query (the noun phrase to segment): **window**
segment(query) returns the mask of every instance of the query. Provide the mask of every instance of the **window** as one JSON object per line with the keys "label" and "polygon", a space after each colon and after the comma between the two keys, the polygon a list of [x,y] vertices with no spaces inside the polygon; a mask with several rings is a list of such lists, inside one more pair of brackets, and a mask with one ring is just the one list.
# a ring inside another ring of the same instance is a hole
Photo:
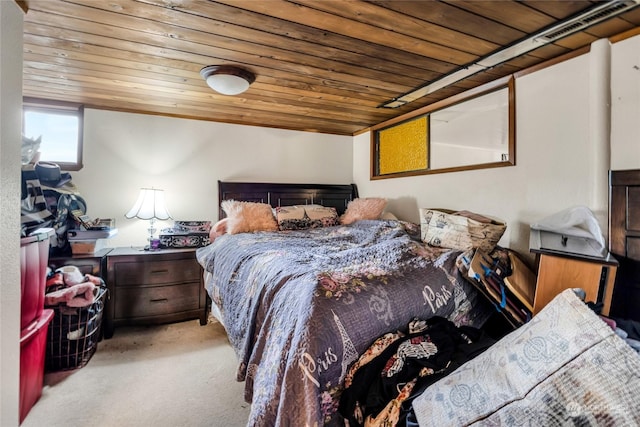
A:
{"label": "window", "polygon": [[83,105],[25,98],[23,104],[23,136],[34,141],[40,138],[39,153],[39,160],[57,163],[62,170],[75,171],[82,169]]}

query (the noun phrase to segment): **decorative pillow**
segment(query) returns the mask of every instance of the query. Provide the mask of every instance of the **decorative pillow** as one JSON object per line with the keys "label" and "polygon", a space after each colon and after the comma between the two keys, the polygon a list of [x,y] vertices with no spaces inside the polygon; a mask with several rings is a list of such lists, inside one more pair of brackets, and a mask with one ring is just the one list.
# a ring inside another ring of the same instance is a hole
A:
{"label": "decorative pillow", "polygon": [[433,246],[461,250],[466,250],[478,247],[488,253],[492,251],[506,230],[506,226],[504,222],[466,211],[455,212],[444,210],[426,209],[420,208],[421,237],[423,242]]}
{"label": "decorative pillow", "polygon": [[340,218],[340,224],[350,224],[359,220],[366,220],[379,219],[386,206],[387,202],[385,198],[358,198],[348,202],[347,209],[345,212]]}
{"label": "decorative pillow", "polygon": [[284,206],[276,208],[276,216],[279,230],[299,230],[311,228],[319,228],[337,225],[339,222],[337,212],[334,207],[326,207],[319,205],[296,205],[292,206]]}
{"label": "decorative pillow", "polygon": [[299,230],[308,228],[308,217],[306,217],[304,206],[281,206],[275,208],[276,213],[275,214],[279,230],[283,231],[286,230]]}
{"label": "decorative pillow", "polygon": [[334,226],[339,224],[339,217],[335,208],[333,207],[327,207],[319,205],[309,205],[305,207],[305,212],[309,219],[310,223],[310,228],[318,228],[325,227]]}
{"label": "decorative pillow", "polygon": [[218,237],[222,235],[227,233],[227,226],[228,218],[224,218],[220,220],[210,229],[209,235],[210,243],[214,243],[212,242]]}
{"label": "decorative pillow", "polygon": [[231,200],[226,200],[221,203],[222,208],[226,214],[228,219],[226,223],[227,233],[234,234],[246,232],[265,231],[277,231],[278,227],[277,223],[273,215],[271,206],[264,203],[246,202]]}

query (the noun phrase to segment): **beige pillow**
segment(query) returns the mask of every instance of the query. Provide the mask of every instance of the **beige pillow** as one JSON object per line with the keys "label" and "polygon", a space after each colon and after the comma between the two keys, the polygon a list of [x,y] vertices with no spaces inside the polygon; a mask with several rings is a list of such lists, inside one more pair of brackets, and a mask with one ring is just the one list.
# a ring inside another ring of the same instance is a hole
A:
{"label": "beige pillow", "polygon": [[494,219],[479,214],[466,211],[453,212],[449,210],[420,208],[421,238],[423,242],[433,246],[461,250],[466,250],[474,248],[479,248],[488,253],[493,250],[506,230],[506,224],[502,220]]}
{"label": "beige pillow", "polygon": [[385,198],[357,198],[348,203],[346,211],[340,218],[340,224],[350,224],[359,220],[366,220],[379,219],[386,206],[387,202]]}
{"label": "beige pillow", "polygon": [[226,225],[227,233],[232,234],[260,231],[278,231],[278,226],[273,214],[271,206],[264,203],[246,202],[231,200],[226,200],[221,203],[222,208],[226,214],[228,219]]}

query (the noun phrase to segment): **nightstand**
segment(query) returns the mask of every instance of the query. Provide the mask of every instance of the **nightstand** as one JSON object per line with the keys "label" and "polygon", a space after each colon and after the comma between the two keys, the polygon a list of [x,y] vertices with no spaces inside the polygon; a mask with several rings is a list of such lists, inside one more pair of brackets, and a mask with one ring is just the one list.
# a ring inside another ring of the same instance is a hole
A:
{"label": "nightstand", "polygon": [[107,305],[104,321],[104,336],[110,339],[116,326],[167,323],[199,318],[201,326],[207,324],[207,296],[203,283],[203,271],[195,257],[195,249],[165,249],[150,251],[128,247],[120,247],[112,250],[107,257],[107,284],[110,294],[110,299]]}
{"label": "nightstand", "polygon": [[106,256],[113,248],[104,248],[92,254],[78,254],[67,256],[57,256],[49,258],[48,266],[54,270],[67,265],[73,265],[78,267],[83,274],[90,274],[101,278],[106,281]]}
{"label": "nightstand", "polygon": [[535,240],[531,240],[535,242],[530,249],[536,256],[536,262],[538,269],[533,308],[533,314],[536,314],[557,295],[567,288],[582,288],[586,294],[585,302],[595,302],[604,304],[601,312],[605,317],[609,315],[618,264],[617,260],[609,253],[602,257],[592,256],[546,249],[540,247]]}

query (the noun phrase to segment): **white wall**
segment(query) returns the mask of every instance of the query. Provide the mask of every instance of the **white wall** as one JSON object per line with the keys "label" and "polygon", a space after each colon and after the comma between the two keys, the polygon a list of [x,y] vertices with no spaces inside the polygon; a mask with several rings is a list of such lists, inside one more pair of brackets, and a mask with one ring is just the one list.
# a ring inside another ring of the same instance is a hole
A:
{"label": "white wall", "polygon": [[19,379],[20,301],[20,230],[19,226],[20,220],[19,202],[20,198],[20,158],[22,90],[22,49],[23,13],[14,2],[0,1],[0,213],[0,385],[0,426],[18,426]]}
{"label": "white wall", "polygon": [[612,170],[620,170],[640,168],[640,50],[640,36],[618,42],[612,45],[612,115],[611,144],[612,148],[611,165]]}
{"label": "white wall", "polygon": [[[84,169],[72,173],[74,183],[87,203],[89,216],[115,219],[119,234],[106,242],[108,246],[142,246],[146,242],[148,222],[124,218],[124,214],[131,208],[141,187],[164,188],[168,209],[175,220],[217,220],[217,180],[350,184],[352,177],[352,137],[227,124],[88,109],[85,113],[84,128]],[[157,225],[163,227],[172,225],[169,221]]]}
{"label": "white wall", "polygon": [[354,179],[362,196],[381,196],[389,198],[389,209],[401,218],[417,222],[419,207],[466,209],[501,218],[509,224],[500,244],[514,249],[529,257],[529,225],[558,211],[577,205],[585,205],[593,210],[600,221],[602,229],[606,233],[606,200],[602,201],[592,184],[594,173],[604,177],[606,187],[606,170],[595,171],[592,166],[598,163],[592,158],[602,151],[593,145],[609,143],[590,139],[589,101],[593,96],[590,82],[591,64],[589,54],[578,57],[516,79],[516,166],[500,168],[371,181],[369,177],[370,133],[354,137]]}

